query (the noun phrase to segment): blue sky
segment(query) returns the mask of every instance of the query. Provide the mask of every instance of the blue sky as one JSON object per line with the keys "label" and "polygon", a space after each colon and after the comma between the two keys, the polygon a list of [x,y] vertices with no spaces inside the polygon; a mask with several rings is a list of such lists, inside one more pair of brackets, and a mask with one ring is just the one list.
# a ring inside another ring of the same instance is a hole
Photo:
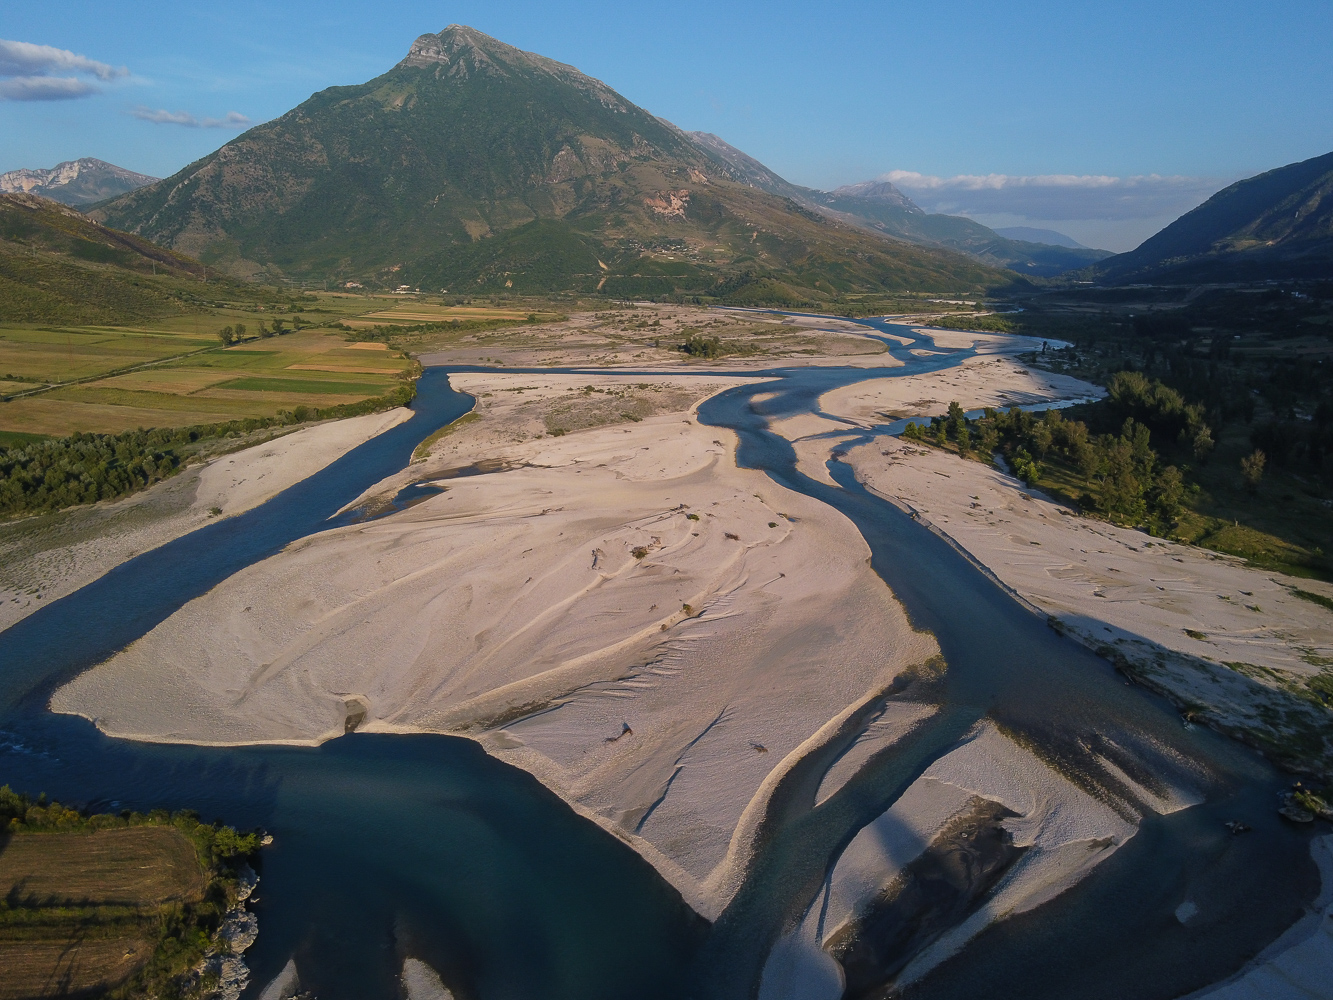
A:
{"label": "blue sky", "polygon": [[[887,174],[925,208],[972,215],[991,225],[1047,224],[1090,244],[1125,250],[1230,180],[1333,149],[1333,2],[985,3],[608,3],[404,2],[171,3],[68,0],[58,5],[6,4],[0,12],[0,39],[25,44],[0,49],[0,171],[92,155],[147,174],[167,175],[236,136],[245,124],[275,117],[326,86],[362,82],[395,64],[417,35],[457,22],[575,65],[683,128],[713,131],[795,182],[823,189]],[[81,58],[72,60],[30,46],[49,46]]]}

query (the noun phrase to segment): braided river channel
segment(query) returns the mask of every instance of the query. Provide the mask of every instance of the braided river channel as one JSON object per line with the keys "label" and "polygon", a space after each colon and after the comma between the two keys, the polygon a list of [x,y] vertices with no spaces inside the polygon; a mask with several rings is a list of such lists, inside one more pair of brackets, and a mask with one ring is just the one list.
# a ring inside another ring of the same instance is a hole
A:
{"label": "braided river channel", "polygon": [[[867,540],[874,568],[905,606],[915,627],[933,630],[947,662],[942,709],[817,806],[813,790],[832,760],[812,757],[799,764],[774,793],[753,863],[740,890],[713,924],[696,915],[662,877],[623,842],[576,813],[534,779],[458,737],[351,734],[319,746],[191,747],[110,739],[84,719],[53,714],[45,707],[55,687],[113,654],[228,577],[298,539],[338,525],[337,513],[368,488],[405,467],[417,443],[470,409],[473,399],[450,388],[448,368],[429,367],[419,382],[414,416],[246,514],[222,520],[141,555],[0,633],[0,782],[96,810],[190,808],[240,827],[262,827],[276,838],[260,860],[259,940],[246,954],[253,998],[294,957],[303,988],[322,1000],[399,997],[402,960],[409,954],[435,967],[460,1000],[754,997],[770,947],[815,898],[843,847],[984,717],[1086,788],[1107,780],[1093,760],[1111,758],[1143,788],[1187,772],[1206,800],[1169,815],[1146,814],[1136,835],[1074,887],[1032,911],[995,923],[909,989],[909,997],[1168,1000],[1229,976],[1298,919],[1320,885],[1307,834],[1281,821],[1273,806],[1288,780],[1252,751],[1202,728],[1187,728],[1168,703],[1124,682],[1107,661],[1052,630],[943,539],[862,487],[831,451],[831,486],[800,473],[791,444],[768,430],[767,419],[817,411],[819,395],[844,384],[936,370],[960,363],[971,351],[915,356],[919,338],[909,328],[865,321],[912,343],[884,339],[900,368],[795,367],[748,373],[772,378],[726,390],[700,406],[699,421],[738,433],[737,461],[846,514]],[[1200,916],[1184,925],[1174,914],[1183,897],[1196,901]],[[1227,820],[1243,820],[1253,831],[1232,837]]]}

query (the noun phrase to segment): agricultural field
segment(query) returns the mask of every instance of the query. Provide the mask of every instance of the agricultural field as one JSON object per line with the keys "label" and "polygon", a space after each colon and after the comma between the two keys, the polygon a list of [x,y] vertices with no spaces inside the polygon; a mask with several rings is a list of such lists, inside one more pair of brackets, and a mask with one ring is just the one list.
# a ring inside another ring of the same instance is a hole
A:
{"label": "agricultural field", "polygon": [[[138,428],[191,426],[273,415],[299,406],[321,409],[388,395],[416,372],[414,363],[382,342],[357,342],[355,331],[337,325],[349,320],[371,326],[398,323],[438,322],[435,309],[419,306],[400,319],[393,300],[337,295],[305,295],[285,308],[218,308],[209,313],[121,326],[76,326],[0,325],[0,445],[81,432],[115,433]],[[239,340],[228,346],[220,336],[228,327]],[[510,321],[509,312],[472,309],[466,312],[505,312],[489,318]]]}
{"label": "agricultural field", "polygon": [[0,1000],[24,1000],[60,996],[115,996],[123,1000],[194,995],[205,960],[230,948],[226,921],[245,923],[244,902],[255,882],[247,862],[260,848],[260,835],[200,821],[193,812],[88,814],[0,785]]}
{"label": "agricultural field", "polygon": [[497,321],[520,322],[527,320],[531,314],[528,309],[463,305],[455,306],[414,301],[409,301],[389,308],[365,313],[360,316],[343,320],[343,325],[354,329],[373,327],[379,325],[406,325],[453,322],[488,322]]}
{"label": "agricultural field", "polygon": [[0,892],[6,900],[5,919],[0,925],[0,1000],[97,992],[124,982],[149,959],[157,945],[159,913],[164,906],[198,903],[204,896],[206,881],[195,847],[180,830],[167,826],[64,833],[35,832],[14,834],[0,847]]}

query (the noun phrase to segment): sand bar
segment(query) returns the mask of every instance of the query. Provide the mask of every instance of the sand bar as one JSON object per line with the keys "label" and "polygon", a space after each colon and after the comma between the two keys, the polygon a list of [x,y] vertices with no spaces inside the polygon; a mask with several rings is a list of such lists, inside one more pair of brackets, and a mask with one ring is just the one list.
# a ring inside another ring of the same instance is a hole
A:
{"label": "sand bar", "polygon": [[[899,672],[937,652],[933,638],[913,631],[889,590],[868,567],[868,548],[850,523],[809,498],[780,489],[761,473],[735,468],[733,435],[695,422],[692,402],[737,381],[498,375],[458,376],[459,386],[479,397],[479,418],[440,438],[427,462],[413,466],[366,497],[393,495],[407,477],[434,482],[444,490],[407,510],[303,539],[193,601],[122,653],[58,690],[51,707],[87,716],[112,736],[206,744],[317,743],[348,731],[456,733],[478,739],[490,752],[535,774],[585,813],[637,846],[704,914],[716,914],[738,884],[766,796],[783,772],[827,738],[845,712],[887,688]],[[606,425],[552,435],[537,429],[568,418],[569,397],[588,400],[583,417],[605,402]],[[459,477],[485,460],[505,471]]]}
{"label": "sand bar", "polygon": [[[1298,737],[1300,725],[1327,726],[1327,713],[1289,690],[1316,676],[1333,657],[1333,612],[1295,594],[1297,589],[1333,597],[1333,586],[1249,567],[1241,560],[1081,516],[1030,491],[1021,482],[991,466],[895,439],[878,439],[846,453],[860,481],[953,540],[1035,610],[1051,617],[1068,633],[1113,658],[1122,656],[1137,676],[1192,709],[1194,716],[1265,749]],[[1326,771],[1331,761],[1311,758],[1308,765]]]}

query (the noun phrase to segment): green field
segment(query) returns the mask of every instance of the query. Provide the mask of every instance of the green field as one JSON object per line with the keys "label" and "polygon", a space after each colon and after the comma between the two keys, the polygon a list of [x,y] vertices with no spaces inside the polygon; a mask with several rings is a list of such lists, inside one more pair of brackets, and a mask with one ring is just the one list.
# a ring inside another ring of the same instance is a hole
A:
{"label": "green field", "polygon": [[[139,428],[192,426],[249,418],[269,418],[298,406],[323,409],[390,395],[415,373],[415,363],[383,343],[358,344],[356,332],[335,324],[373,313],[368,326],[394,322],[400,300],[332,295],[302,295],[295,300],[265,306],[218,303],[209,312],[118,327],[0,324],[0,445],[79,432],[116,433]],[[227,347],[218,335],[225,327],[246,329],[243,342]],[[417,306],[434,316],[448,309]],[[508,323],[512,310],[494,310]],[[418,322],[418,313],[408,310],[409,322]]]}
{"label": "green field", "polygon": [[[529,307],[478,305],[461,309],[441,302],[331,293],[280,296],[270,288],[265,302],[214,302],[206,312],[120,326],[0,325],[0,518],[22,517],[124,496],[171,476],[202,456],[214,456],[305,422],[354,416],[410,403],[420,366],[405,352],[427,331],[488,330],[532,321]],[[343,321],[364,318],[365,327],[353,329]]]}

